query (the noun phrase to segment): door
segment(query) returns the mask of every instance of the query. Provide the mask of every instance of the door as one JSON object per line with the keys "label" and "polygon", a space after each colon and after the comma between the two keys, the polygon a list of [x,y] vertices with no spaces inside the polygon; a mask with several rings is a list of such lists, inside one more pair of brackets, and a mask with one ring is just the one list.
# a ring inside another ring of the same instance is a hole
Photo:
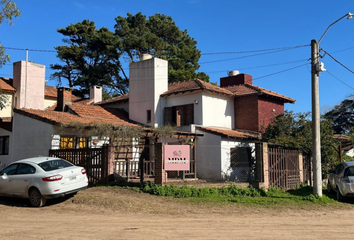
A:
{"label": "door", "polygon": [[12,175],[13,191],[14,195],[18,196],[27,197],[28,195],[28,190],[35,172],[35,168],[31,165],[22,163],[18,167],[16,175]]}
{"label": "door", "polygon": [[13,184],[12,179],[13,181],[13,175],[15,175],[17,171],[19,164],[12,164],[5,168],[0,172],[0,194],[9,196],[13,195]]}

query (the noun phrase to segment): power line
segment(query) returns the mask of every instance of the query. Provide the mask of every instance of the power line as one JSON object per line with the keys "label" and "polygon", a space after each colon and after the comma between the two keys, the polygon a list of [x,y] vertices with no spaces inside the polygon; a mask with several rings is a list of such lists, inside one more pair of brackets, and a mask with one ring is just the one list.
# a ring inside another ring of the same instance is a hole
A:
{"label": "power line", "polygon": [[326,71],[326,72],[339,81],[343,84],[350,88],[354,90],[354,88],[349,85],[337,77],[335,76],[327,70]]}
{"label": "power line", "polygon": [[320,49],[323,51],[336,62],[346,69],[353,74],[354,74],[354,71],[353,71],[340,62],[336,59],[330,54],[323,49]]}
{"label": "power line", "polygon": [[288,47],[284,47],[268,49],[252,50],[247,51],[229,52],[223,52],[207,53],[203,53],[200,55],[213,55],[230,54],[241,54],[245,53],[262,52],[266,51],[283,50],[287,50],[296,48],[307,47],[311,45],[309,44],[305,44],[307,45],[294,46]]}
{"label": "power line", "polygon": [[3,48],[11,50],[15,50],[26,51],[26,50],[30,51],[45,52],[58,52],[54,50],[47,50],[31,49],[16,48],[10,47],[3,47]]}
{"label": "power line", "polygon": [[304,64],[303,64],[295,67],[280,71],[274,73],[259,77],[255,78],[252,79],[255,80],[256,80],[267,77],[278,74],[288,71],[304,66],[310,64],[308,63]]}

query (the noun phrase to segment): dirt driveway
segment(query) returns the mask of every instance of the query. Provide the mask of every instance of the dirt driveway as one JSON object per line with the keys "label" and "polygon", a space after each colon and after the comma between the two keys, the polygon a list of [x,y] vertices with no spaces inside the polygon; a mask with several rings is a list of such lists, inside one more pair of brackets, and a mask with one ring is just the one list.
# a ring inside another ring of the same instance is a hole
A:
{"label": "dirt driveway", "polygon": [[22,199],[0,198],[1,232],[1,239],[352,239],[354,232],[354,208],[352,204],[344,204],[338,207],[316,207],[316,209],[258,208],[241,207],[234,204],[218,205],[188,203],[180,199],[165,198],[147,195],[123,189],[91,188],[79,193],[75,196],[61,201],[56,200],[48,202],[48,205],[42,208],[32,208],[28,206],[28,201]]}

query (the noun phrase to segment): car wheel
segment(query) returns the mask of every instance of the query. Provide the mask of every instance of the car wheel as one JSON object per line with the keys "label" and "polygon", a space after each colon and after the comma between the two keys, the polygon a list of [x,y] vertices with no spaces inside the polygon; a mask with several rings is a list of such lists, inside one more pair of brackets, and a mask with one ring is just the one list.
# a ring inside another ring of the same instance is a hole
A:
{"label": "car wheel", "polygon": [[337,198],[337,200],[340,202],[344,201],[344,197],[340,192],[338,188],[338,186],[336,190],[337,194],[336,192]]}
{"label": "car wheel", "polygon": [[34,188],[35,189],[31,189],[29,193],[29,197],[30,203],[33,207],[41,207],[45,205],[46,201],[47,200],[43,198],[43,197],[39,191],[40,190],[38,190]]}
{"label": "car wheel", "polygon": [[330,185],[330,183],[328,180],[327,185],[327,189],[328,193],[331,193],[329,194],[333,193],[332,189]]}

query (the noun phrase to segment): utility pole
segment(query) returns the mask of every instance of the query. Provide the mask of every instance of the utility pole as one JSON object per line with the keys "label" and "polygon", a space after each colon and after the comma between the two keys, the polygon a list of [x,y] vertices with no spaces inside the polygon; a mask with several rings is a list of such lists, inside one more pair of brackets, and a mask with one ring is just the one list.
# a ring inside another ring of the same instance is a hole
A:
{"label": "utility pole", "polygon": [[319,99],[319,76],[321,69],[321,64],[319,60],[319,46],[317,40],[311,40],[311,73],[312,95],[312,132],[313,154],[312,153],[313,161],[313,194],[322,197],[322,177],[321,165],[320,130],[320,122]]}

